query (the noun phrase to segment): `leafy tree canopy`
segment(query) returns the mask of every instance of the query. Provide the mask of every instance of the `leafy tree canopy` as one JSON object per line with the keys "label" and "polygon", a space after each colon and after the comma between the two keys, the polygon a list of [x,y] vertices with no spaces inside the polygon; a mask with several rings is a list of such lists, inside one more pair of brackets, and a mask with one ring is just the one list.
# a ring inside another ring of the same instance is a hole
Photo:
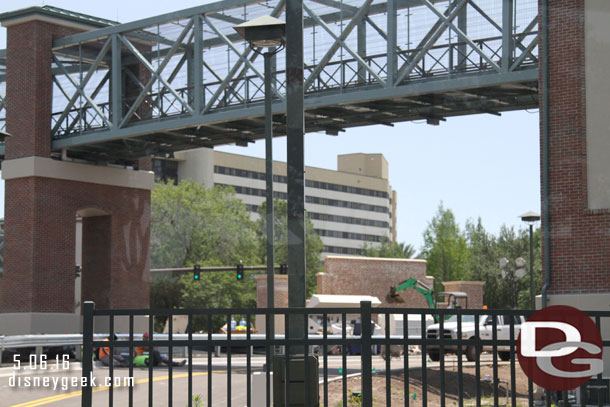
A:
{"label": "leafy tree canopy", "polygon": [[[208,189],[190,180],[186,180],[177,185],[157,184],[152,192],[151,267],[190,267],[198,264],[202,266],[225,266],[236,265],[240,260],[246,265],[256,265],[259,261],[255,225],[250,219],[244,203],[235,197],[231,188],[216,187]],[[151,291],[151,302],[154,306],[171,307],[203,308],[254,307],[256,303],[255,281],[246,274],[244,281],[236,281],[235,272],[202,273],[200,281],[194,281],[190,273],[184,274],[180,278],[153,283]],[[207,329],[207,321],[196,319],[194,325],[195,329]],[[226,322],[219,318],[214,318],[212,327],[215,331]],[[176,285],[180,288],[178,297]]]}
{"label": "leafy tree canopy", "polygon": [[[512,227],[502,226],[497,236],[486,231],[480,218],[475,222],[470,220],[466,223],[465,230],[461,231],[455,220],[454,214],[441,203],[436,214],[429,224],[424,234],[424,245],[422,249],[421,257],[427,260],[427,272],[436,278],[435,291],[444,289],[439,283],[443,281],[464,280],[484,281],[484,303],[491,308],[511,308],[513,291],[516,296],[517,308],[529,309],[529,270],[530,266],[529,247],[529,229],[516,230]],[[538,228],[533,234],[534,250],[534,292],[539,295],[541,288],[541,255],[540,250],[541,232]],[[526,262],[526,277],[514,279],[514,291],[510,272],[517,269],[515,260],[521,256]],[[503,277],[499,261],[503,256],[509,260],[507,268],[508,276]]]}
{"label": "leafy tree canopy", "polygon": [[415,250],[412,245],[404,243],[393,242],[386,238],[383,238],[379,247],[374,247],[371,245],[365,245],[363,249],[363,256],[369,257],[390,258],[413,258],[415,255]]}
{"label": "leafy tree canopy", "polygon": [[191,180],[185,180],[176,186],[168,184],[158,183],[152,192],[151,205],[151,267],[179,267],[199,264],[203,266],[226,265],[236,264],[241,260],[246,264],[251,264],[256,258],[257,249],[255,238],[254,224],[250,220],[246,207],[239,199],[235,198],[231,188],[217,187],[207,189]]}
{"label": "leafy tree canopy", "polygon": [[[316,274],[321,271],[322,267],[320,260],[320,256],[323,249],[323,244],[320,238],[314,231],[313,223],[306,217],[306,279],[307,299],[316,292],[317,282]],[[274,200],[274,260],[276,264],[288,264],[288,249],[287,206],[286,201]],[[263,203],[258,210],[260,216],[257,229],[258,251],[259,260],[260,264],[266,264],[267,253],[266,252],[266,227],[267,223],[266,216],[266,202]]]}
{"label": "leafy tree canopy", "polygon": [[445,209],[441,202],[435,215],[424,232],[424,244],[422,250],[422,257],[427,260],[427,273],[435,277],[435,291],[442,291],[441,281],[452,281],[461,279],[467,274],[468,266],[468,251],[466,237],[460,229],[456,222],[453,212],[449,209]]}
{"label": "leafy tree canopy", "polygon": [[[512,308],[512,282],[510,275],[503,278],[499,260],[504,257],[510,260],[506,270],[513,271],[517,268],[515,261],[519,256],[525,259],[527,274],[522,278],[515,278],[515,289],[518,308],[528,309],[530,304],[529,283],[529,269],[530,265],[529,248],[529,231],[525,229],[516,230],[502,225],[498,237],[488,233],[484,228],[480,218],[476,223],[469,221],[466,225],[466,231],[470,255],[469,260],[469,274],[466,279],[484,281],[484,302],[491,308]],[[541,292],[541,276],[540,229],[536,229],[533,236],[534,248],[534,290],[536,294]]]}
{"label": "leafy tree canopy", "polygon": [[[203,266],[232,266],[242,261],[244,265],[266,265],[266,232],[265,203],[260,207],[261,219],[257,222],[252,222],[243,202],[235,197],[232,189],[217,187],[208,189],[189,180],[176,185],[157,184],[152,194],[151,264],[153,268]],[[178,278],[167,277],[154,279],[151,285],[151,304],[156,307],[215,308],[252,308],[256,306],[256,291],[254,274],[246,272],[246,278],[238,282],[234,271],[202,273],[199,281],[194,281],[190,272]],[[320,257],[323,247],[321,240],[315,233],[311,221],[306,220],[306,279],[308,296],[315,292],[316,282],[316,273],[320,271]],[[275,201],[275,264],[287,263],[287,207],[285,201]],[[207,318],[195,317],[194,330],[205,330],[209,329]],[[211,328],[215,331],[226,322],[221,315],[213,318]],[[160,329],[165,321],[159,321],[156,329]]]}

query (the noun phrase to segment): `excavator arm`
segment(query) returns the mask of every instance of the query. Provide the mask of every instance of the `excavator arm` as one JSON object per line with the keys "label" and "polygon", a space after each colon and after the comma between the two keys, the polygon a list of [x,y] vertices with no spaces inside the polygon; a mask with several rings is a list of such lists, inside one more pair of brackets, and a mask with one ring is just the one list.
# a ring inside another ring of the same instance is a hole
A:
{"label": "excavator arm", "polygon": [[[402,302],[402,299],[398,296],[397,292],[413,288],[418,292],[423,295],[426,300],[430,309],[436,309],[436,304],[434,300],[433,290],[425,284],[418,280],[414,278],[410,278],[398,284],[398,286],[390,288],[390,292],[388,300],[396,302]],[[438,315],[433,315],[436,321],[438,319]]]}
{"label": "excavator arm", "polygon": [[428,304],[429,308],[437,308],[433,297],[433,293],[432,289],[425,284],[418,280],[414,278],[410,278],[405,280],[395,287],[390,287],[390,297],[395,300],[398,296],[397,292],[413,288],[418,292],[424,296]]}

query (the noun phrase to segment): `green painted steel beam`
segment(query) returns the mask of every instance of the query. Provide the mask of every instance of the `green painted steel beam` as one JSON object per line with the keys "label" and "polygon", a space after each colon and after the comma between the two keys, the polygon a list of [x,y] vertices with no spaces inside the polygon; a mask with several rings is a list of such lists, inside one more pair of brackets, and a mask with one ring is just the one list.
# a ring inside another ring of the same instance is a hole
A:
{"label": "green painted steel beam", "polygon": [[[305,96],[304,106],[306,110],[343,104],[356,104],[372,101],[414,96],[428,94],[441,93],[522,83],[537,82],[538,78],[538,68],[505,73],[469,74],[443,79],[419,81],[407,85],[390,88],[383,88],[379,86],[372,88],[358,88],[341,92],[330,92],[323,94],[310,94]],[[127,127],[115,130],[109,129],[89,132],[81,135],[63,138],[53,141],[52,148],[56,150],[89,144],[106,142],[123,138],[135,137],[148,134],[200,126],[208,124],[229,122],[250,117],[261,117],[264,112],[263,102],[255,104],[215,110],[203,115],[186,115],[142,122],[131,124]],[[284,114],[286,110],[285,103],[280,101],[274,101],[273,114]]]}
{"label": "green painted steel beam", "polygon": [[[260,0],[224,0],[208,4],[164,14],[144,19],[122,24],[107,27],[93,31],[77,34],[54,40],[53,44],[53,48],[61,48],[99,39],[118,33],[124,34],[132,31],[141,30],[149,27],[189,18],[195,15],[208,15],[222,11],[250,5],[260,4]],[[339,21],[339,19],[344,19],[351,18],[349,11],[343,10],[321,16],[326,23]],[[397,9],[412,7],[423,6],[425,0],[396,0]],[[369,15],[387,13],[387,3],[379,3],[371,6],[369,11]],[[304,19],[303,24],[304,28],[311,27],[314,22],[310,19]],[[446,0],[432,0],[433,4],[446,2]],[[237,39],[241,37],[234,35],[229,38]]]}

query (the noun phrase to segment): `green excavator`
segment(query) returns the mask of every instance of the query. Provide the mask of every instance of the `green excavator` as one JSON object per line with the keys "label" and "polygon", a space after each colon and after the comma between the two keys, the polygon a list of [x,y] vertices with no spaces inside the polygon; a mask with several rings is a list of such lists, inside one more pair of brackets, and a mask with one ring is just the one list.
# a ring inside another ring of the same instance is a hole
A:
{"label": "green excavator", "polygon": [[[386,300],[390,303],[405,303],[404,299],[399,296],[397,292],[413,288],[424,296],[428,304],[429,308],[433,309],[437,308],[437,305],[434,296],[433,290],[428,286],[422,282],[414,278],[410,278],[405,280],[395,287],[390,287],[390,293],[386,296]],[[465,299],[465,305],[466,309],[468,300],[467,294],[463,292],[440,292],[439,296],[444,297],[448,297],[448,302],[451,308],[461,308],[457,300],[460,298]],[[439,316],[437,314],[433,314],[434,320],[438,323]],[[450,315],[446,315],[446,319],[450,317]]]}

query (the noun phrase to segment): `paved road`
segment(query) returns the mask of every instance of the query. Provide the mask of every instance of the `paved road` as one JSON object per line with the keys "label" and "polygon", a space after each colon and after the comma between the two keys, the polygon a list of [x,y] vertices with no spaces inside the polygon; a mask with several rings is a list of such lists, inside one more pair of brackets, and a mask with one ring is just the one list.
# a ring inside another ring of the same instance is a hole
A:
{"label": "paved road", "polygon": [[[63,370],[60,363],[58,370],[55,365],[50,365],[47,370],[36,370],[22,369],[16,372],[11,368],[0,368],[0,407],[32,407],[37,406],[80,407],[80,387],[72,385],[71,380],[77,380],[81,376],[80,363],[71,363],[69,370]],[[170,381],[167,368],[158,367],[153,370],[152,393],[154,405],[163,406],[169,405],[168,399],[170,382],[172,386],[172,400],[174,406],[186,406],[188,399],[188,369],[184,367],[174,368],[173,379]],[[108,367],[95,367],[96,387],[93,394],[93,407],[108,407],[109,397],[113,398],[114,406],[128,406],[129,387],[121,386],[110,390],[104,383],[105,378],[109,376]],[[246,405],[246,359],[244,355],[233,355],[231,362],[230,378],[231,382],[231,405],[241,407]],[[212,390],[214,406],[226,406],[228,382],[227,358],[223,357],[213,358],[212,367]],[[134,383],[133,390],[134,406],[148,406],[149,388],[149,372],[147,368],[134,368]],[[201,395],[207,406],[207,390],[208,376],[207,359],[193,359],[193,395]],[[328,371],[329,379],[342,377],[342,356],[328,356]],[[360,356],[348,356],[346,374],[360,373]],[[255,356],[251,358],[252,372],[262,372],[265,358],[261,356]],[[387,363],[377,355],[373,359],[373,368],[378,372],[384,371]],[[129,370],[122,368],[115,368],[116,380],[128,380]],[[421,355],[410,355],[408,364],[413,368],[421,366]],[[403,358],[391,360],[391,369],[403,369]],[[445,360],[446,367],[450,368],[458,363],[455,356],[448,356]],[[491,356],[483,355],[483,361],[489,362]],[[429,366],[438,366],[438,363],[430,363]]]}

